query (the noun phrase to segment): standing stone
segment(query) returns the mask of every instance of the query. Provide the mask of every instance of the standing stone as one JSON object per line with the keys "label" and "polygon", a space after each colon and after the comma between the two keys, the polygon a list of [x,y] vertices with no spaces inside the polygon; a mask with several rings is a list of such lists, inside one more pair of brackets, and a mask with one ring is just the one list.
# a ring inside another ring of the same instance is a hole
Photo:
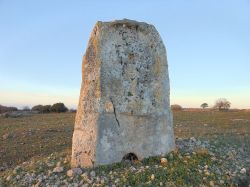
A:
{"label": "standing stone", "polygon": [[117,162],[132,155],[134,157],[141,159],[146,157],[165,154],[175,148],[173,131],[172,118],[169,101],[169,84],[168,67],[166,54],[166,50],[158,32],[153,25],[148,24],[125,19],[111,22],[97,22],[92,32],[82,64],[82,82],[78,108],[76,116],[73,138],[72,155],[72,167],[82,166],[83,167],[90,167]]}

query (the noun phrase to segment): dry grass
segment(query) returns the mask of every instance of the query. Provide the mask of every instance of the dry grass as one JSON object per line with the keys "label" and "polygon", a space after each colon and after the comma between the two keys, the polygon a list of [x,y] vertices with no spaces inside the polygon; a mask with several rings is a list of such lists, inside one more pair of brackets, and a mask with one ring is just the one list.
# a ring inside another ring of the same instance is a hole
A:
{"label": "dry grass", "polygon": [[[0,118],[0,138],[1,142],[0,147],[0,163],[6,163],[9,165],[15,165],[22,162],[27,160],[35,156],[43,156],[48,155],[56,151],[62,151],[66,149],[70,149],[71,141],[73,130],[74,114],[70,113],[62,113],[60,114],[39,114],[28,117],[14,118]],[[8,134],[8,138],[2,141],[2,136]]]}
{"label": "dry grass", "polygon": [[180,138],[189,137],[204,137],[208,138],[212,136],[223,135],[229,136],[231,135],[235,136],[250,135],[250,111],[223,111],[225,112],[219,111],[177,111],[173,113],[174,117],[175,135],[177,137],[182,137]]}

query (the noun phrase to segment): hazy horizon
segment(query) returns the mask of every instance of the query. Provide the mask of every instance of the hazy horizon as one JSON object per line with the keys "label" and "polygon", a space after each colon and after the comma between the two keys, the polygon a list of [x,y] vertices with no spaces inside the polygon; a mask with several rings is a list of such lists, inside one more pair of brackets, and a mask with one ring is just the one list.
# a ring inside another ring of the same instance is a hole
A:
{"label": "hazy horizon", "polygon": [[29,107],[39,104],[53,104],[62,101],[68,108],[76,108],[78,104],[78,98],[80,93],[81,77],[81,63],[92,29],[97,21],[108,21],[126,18],[153,24],[159,32],[167,49],[170,79],[170,92],[171,104],[178,104],[186,108],[199,108],[205,101],[211,108],[218,98],[225,98],[232,103],[231,108],[250,108],[250,22],[250,2],[246,0],[234,1],[205,1],[199,2],[192,0],[188,2],[181,0],[170,2],[161,1],[153,2],[140,0],[135,2],[131,0],[124,2],[119,2],[112,0],[104,2],[92,1],[87,2],[81,1],[33,1],[29,0],[19,1],[13,1],[1,0],[0,5],[0,21],[1,25],[0,40],[0,104],[6,106]]}

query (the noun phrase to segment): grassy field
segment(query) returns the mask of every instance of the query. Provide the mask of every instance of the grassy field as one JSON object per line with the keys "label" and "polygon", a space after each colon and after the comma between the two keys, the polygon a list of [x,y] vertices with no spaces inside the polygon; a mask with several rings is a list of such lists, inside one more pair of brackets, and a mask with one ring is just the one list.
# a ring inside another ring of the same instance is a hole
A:
{"label": "grassy field", "polygon": [[[72,134],[75,114],[71,113],[63,113],[59,114],[37,114],[29,117],[11,118],[0,118],[0,166],[7,166],[8,169],[13,168],[17,165],[29,160],[34,159],[38,160],[46,157],[50,158],[54,153],[63,154],[70,159],[71,145]],[[187,143],[190,144],[190,138],[194,137],[201,140],[208,141],[212,140],[211,146],[214,150],[214,153],[225,151],[225,156],[231,151],[242,147],[243,151],[242,156],[235,161],[243,162],[244,165],[248,164],[250,152],[250,111],[221,112],[215,111],[176,111],[173,113],[174,119],[174,128],[177,144],[181,140],[187,140]],[[182,178],[178,178],[175,173],[168,172],[169,177],[175,181],[178,180],[177,184],[192,184],[195,180],[198,184],[202,183],[202,178],[197,176],[199,169],[194,170],[195,165],[210,163],[212,156],[201,152],[201,156],[197,155],[190,158],[190,163],[187,167],[184,162],[180,162],[179,157],[185,156],[185,152],[183,156],[180,155],[172,161],[168,169],[174,166],[178,166],[177,172]],[[138,185],[141,180],[147,180],[148,175],[141,173],[136,177],[128,172],[129,184]],[[155,170],[148,170],[156,173],[154,177],[158,176],[159,180],[167,182],[160,174],[166,172],[162,168]],[[142,164],[150,164],[154,165],[159,158],[152,158],[142,161]],[[108,166],[105,170],[112,171],[118,166]],[[223,157],[224,153],[218,156],[222,162],[229,157]],[[211,177],[211,180],[220,180],[220,178]],[[181,142],[180,149],[186,146],[182,146],[184,141]],[[188,175],[189,171],[193,171],[192,175]],[[203,183],[209,185],[209,181]],[[99,169],[95,170],[98,174]],[[227,145],[228,149],[224,149]]]}
{"label": "grassy field", "polygon": [[0,163],[7,163],[7,165],[14,166],[31,158],[35,156],[45,156],[50,154],[54,152],[58,152],[63,151],[70,149],[71,145],[71,140],[73,132],[73,127],[75,114],[71,113],[66,113],[56,114],[39,114],[28,117],[12,118],[0,118],[0,135],[1,139],[4,135],[8,136],[7,138],[1,140],[0,149]]}
{"label": "grassy field", "polygon": [[175,132],[176,137],[203,137],[210,138],[219,135],[231,136],[231,135],[235,136],[250,135],[250,111],[246,111],[226,111],[222,112],[216,111],[176,111],[173,113]]}

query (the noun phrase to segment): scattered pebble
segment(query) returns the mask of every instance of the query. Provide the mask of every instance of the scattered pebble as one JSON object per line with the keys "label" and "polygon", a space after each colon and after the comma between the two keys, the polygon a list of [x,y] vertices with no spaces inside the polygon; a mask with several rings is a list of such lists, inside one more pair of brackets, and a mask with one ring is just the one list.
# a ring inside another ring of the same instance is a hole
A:
{"label": "scattered pebble", "polygon": [[155,175],[153,173],[150,178],[152,179],[150,180],[154,180],[155,179]]}
{"label": "scattered pebble", "polygon": [[53,173],[59,173],[64,171],[64,168],[62,167],[58,166],[53,169]]}
{"label": "scattered pebble", "polygon": [[59,162],[61,161],[57,162],[56,166],[58,167],[61,166],[61,162]]}
{"label": "scattered pebble", "polygon": [[92,177],[95,177],[96,175],[95,171],[93,169],[90,173],[91,178]]}
{"label": "scattered pebble", "polygon": [[161,165],[166,166],[168,164],[168,160],[167,159],[163,157],[163,159],[162,157],[160,161]]}
{"label": "scattered pebble", "polygon": [[[5,186],[6,181],[13,186],[34,186],[32,187],[51,186],[55,187],[64,186],[68,186],[72,187],[79,186],[83,187],[98,186],[122,186],[129,176],[140,175],[147,174],[149,180],[144,181],[144,185],[173,186],[176,183],[160,181],[162,179],[154,177],[158,170],[162,171],[173,172],[175,169],[172,164],[177,161],[183,165],[185,161],[185,167],[192,163],[194,158],[199,158],[200,156],[204,156],[204,151],[200,151],[201,149],[206,150],[205,159],[207,154],[210,154],[208,162],[197,163],[197,167],[192,170],[187,170],[188,173],[193,172],[201,179],[203,179],[203,183],[211,187],[231,184],[235,185],[245,182],[249,171],[247,167],[248,158],[240,156],[247,153],[244,151],[239,151],[238,147],[230,145],[224,145],[220,147],[213,145],[209,141],[192,138],[186,139],[176,140],[177,151],[162,157],[157,157],[157,160],[153,160],[144,164],[144,161],[138,164],[132,163],[121,168],[115,168],[114,170],[98,169],[84,169],[84,174],[82,168],[69,168],[69,158],[56,156],[55,154],[51,154],[46,160],[30,161],[24,162],[13,169],[9,171],[3,171],[4,175],[3,179],[0,178],[0,184],[3,183],[0,187]],[[30,170],[26,169],[31,166],[32,166]],[[229,157],[234,160],[228,160]],[[218,162],[220,167],[217,167]],[[148,175],[149,171],[151,174]]]}
{"label": "scattered pebble", "polygon": [[241,174],[246,174],[246,169],[244,168],[243,167],[240,171]]}
{"label": "scattered pebble", "polygon": [[6,179],[6,181],[10,181],[12,177],[10,174]]}
{"label": "scattered pebble", "polygon": [[196,139],[193,137],[190,138],[191,141],[196,142]]}
{"label": "scattered pebble", "polygon": [[67,176],[69,177],[73,177],[79,175],[83,174],[82,173],[82,170],[79,168],[74,168],[67,171]]}
{"label": "scattered pebble", "polygon": [[215,186],[213,181],[210,181],[209,183],[210,187],[214,187]]}
{"label": "scattered pebble", "polygon": [[210,175],[210,172],[209,171],[205,171],[205,175],[208,176]]}
{"label": "scattered pebble", "polygon": [[10,136],[10,135],[11,134],[7,133],[3,135],[2,138],[4,140],[8,139]]}

